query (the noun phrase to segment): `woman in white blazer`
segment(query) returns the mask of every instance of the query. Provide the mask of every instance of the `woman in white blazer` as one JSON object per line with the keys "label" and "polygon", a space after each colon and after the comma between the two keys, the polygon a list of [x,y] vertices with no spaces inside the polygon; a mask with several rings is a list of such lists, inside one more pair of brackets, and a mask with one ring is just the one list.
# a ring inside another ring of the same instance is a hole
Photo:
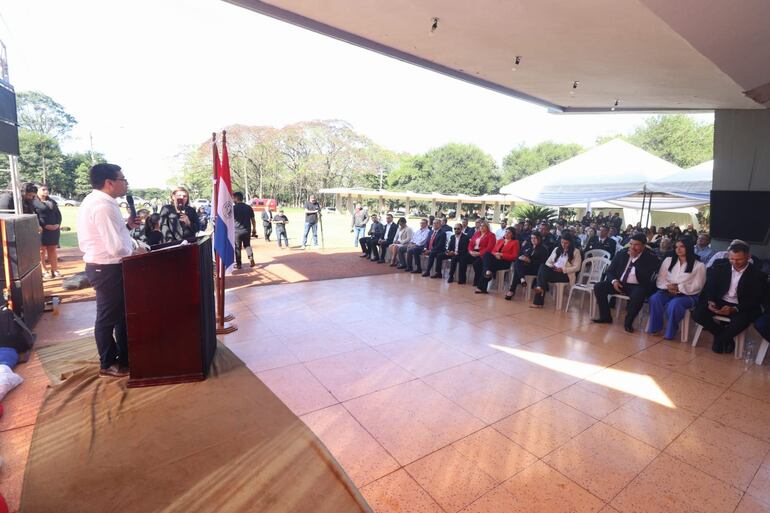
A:
{"label": "woman in white blazer", "polygon": [[652,334],[659,333],[663,328],[665,318],[666,324],[664,339],[673,340],[677,332],[680,321],[684,318],[686,311],[694,307],[706,281],[706,266],[700,262],[694,252],[694,246],[688,238],[675,242],[675,257],[665,257],[660,267],[657,279],[657,292],[649,298],[650,317],[647,331]]}
{"label": "woman in white blazer", "polygon": [[555,248],[552,252],[546,263],[541,265],[538,274],[536,281],[536,285],[533,289],[534,295],[532,308],[542,308],[544,301],[544,295],[549,289],[549,283],[562,282],[569,282],[570,286],[574,285],[576,274],[581,269],[582,259],[580,251],[575,245],[573,237],[569,234],[565,232],[560,239],[560,245]]}

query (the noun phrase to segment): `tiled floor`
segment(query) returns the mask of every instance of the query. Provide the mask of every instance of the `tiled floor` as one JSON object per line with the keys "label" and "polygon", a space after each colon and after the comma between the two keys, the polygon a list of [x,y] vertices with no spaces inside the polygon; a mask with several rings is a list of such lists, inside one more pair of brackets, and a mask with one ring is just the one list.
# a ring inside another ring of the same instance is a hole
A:
{"label": "tiled floor", "polygon": [[[324,442],[378,513],[588,513],[745,513],[770,512],[770,366],[747,366],[728,355],[712,355],[705,334],[699,347],[623,332],[619,326],[592,325],[585,314],[555,312],[549,297],[545,310],[529,310],[521,294],[510,303],[495,294],[475,296],[472,288],[407,274],[387,275],[229,290],[227,309],[236,315],[240,329],[223,340]],[[93,318],[93,302],[64,306],[59,318],[47,317],[39,328],[42,340],[69,340],[87,333]]]}
{"label": "tiled floor", "polygon": [[480,298],[471,288],[406,274],[398,274],[237,290],[229,294],[229,305],[238,312],[238,323],[251,332],[225,336],[225,341],[324,441],[378,513],[413,512],[468,512],[738,513],[770,512],[770,366],[747,366],[729,356],[710,353],[706,334],[699,347],[621,331],[620,327],[591,325],[586,315],[557,313],[549,303],[544,310],[529,310],[521,295],[510,303],[493,294]]}

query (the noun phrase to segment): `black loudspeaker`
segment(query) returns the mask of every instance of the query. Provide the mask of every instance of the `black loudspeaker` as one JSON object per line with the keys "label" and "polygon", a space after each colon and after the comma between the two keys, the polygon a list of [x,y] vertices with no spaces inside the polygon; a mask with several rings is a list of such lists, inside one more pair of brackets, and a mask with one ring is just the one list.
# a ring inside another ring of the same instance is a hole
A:
{"label": "black loudspeaker", "polygon": [[[42,274],[40,263],[40,242],[39,225],[37,216],[29,214],[20,215],[0,215],[0,219],[5,220],[10,260],[11,296],[14,306],[14,312],[22,318],[30,329],[36,325],[44,308],[44,296]],[[2,253],[3,244],[0,244],[0,289],[5,288],[5,257]]]}
{"label": "black loudspeaker", "polygon": [[16,97],[14,89],[10,84],[0,79],[0,153],[6,153],[12,155],[19,155],[19,141],[18,136],[17,113]]}

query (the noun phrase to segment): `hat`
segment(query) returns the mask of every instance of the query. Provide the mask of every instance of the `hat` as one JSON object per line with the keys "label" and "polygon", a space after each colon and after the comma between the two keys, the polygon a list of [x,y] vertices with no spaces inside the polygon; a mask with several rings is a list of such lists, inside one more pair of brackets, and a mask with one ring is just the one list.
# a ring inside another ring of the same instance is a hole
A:
{"label": "hat", "polygon": [[637,241],[641,243],[646,245],[647,243],[647,239],[645,235],[641,233],[635,233],[631,238],[631,240]]}

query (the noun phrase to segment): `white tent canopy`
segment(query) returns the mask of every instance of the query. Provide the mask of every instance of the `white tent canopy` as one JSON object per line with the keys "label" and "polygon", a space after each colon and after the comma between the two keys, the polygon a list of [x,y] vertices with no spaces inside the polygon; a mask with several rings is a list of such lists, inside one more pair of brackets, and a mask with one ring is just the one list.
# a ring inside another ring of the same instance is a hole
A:
{"label": "white tent canopy", "polygon": [[584,205],[599,201],[617,200],[643,193],[647,184],[682,171],[679,167],[666,161],[620,139],[614,139],[572,158],[501,188],[500,193],[511,195],[519,199],[530,203],[551,206],[560,206],[576,204]]}
{"label": "white tent canopy", "polygon": [[684,170],[648,184],[648,190],[656,192],[662,192],[686,198],[701,200],[705,203],[708,203],[710,199],[710,193],[712,186],[714,161],[711,160],[688,169]]}

